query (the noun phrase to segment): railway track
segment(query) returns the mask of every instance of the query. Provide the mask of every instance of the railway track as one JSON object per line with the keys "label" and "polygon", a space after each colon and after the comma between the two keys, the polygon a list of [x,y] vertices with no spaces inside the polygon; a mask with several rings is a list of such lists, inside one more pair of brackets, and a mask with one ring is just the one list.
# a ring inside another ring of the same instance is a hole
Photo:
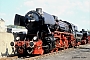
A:
{"label": "railway track", "polygon": [[56,54],[60,54],[68,52],[72,50],[74,50],[74,48],[68,48],[70,49],[62,50],[61,50],[57,52],[50,53],[39,56],[32,57],[30,58],[26,58],[26,60],[35,60],[48,56],[52,56]]}
{"label": "railway track", "polygon": [[46,56],[50,56],[61,53],[61,54],[67,52],[68,52],[75,49],[76,48],[68,48],[68,49],[57,51],[59,52],[55,52],[42,55],[31,57],[30,56],[18,58],[18,56],[8,57],[4,57],[0,58],[0,60],[36,60],[40,58],[42,58]]}
{"label": "railway track", "polygon": [[30,56],[18,58],[18,56],[8,57],[4,57],[0,58],[0,60],[35,60],[48,56],[52,56],[56,54],[59,54],[66,53],[73,50],[87,46],[88,44],[84,45],[80,45],[79,47],[75,48],[70,48],[63,50],[61,50],[57,52],[50,53],[42,55],[31,57]]}

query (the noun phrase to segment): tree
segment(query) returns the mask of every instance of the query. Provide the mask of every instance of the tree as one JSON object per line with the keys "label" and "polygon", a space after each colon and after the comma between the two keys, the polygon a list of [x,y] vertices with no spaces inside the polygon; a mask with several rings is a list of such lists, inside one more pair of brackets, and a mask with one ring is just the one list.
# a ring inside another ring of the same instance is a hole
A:
{"label": "tree", "polygon": [[19,29],[17,28],[21,29],[25,29],[25,27],[21,26],[11,25],[7,25],[7,28],[15,28]]}

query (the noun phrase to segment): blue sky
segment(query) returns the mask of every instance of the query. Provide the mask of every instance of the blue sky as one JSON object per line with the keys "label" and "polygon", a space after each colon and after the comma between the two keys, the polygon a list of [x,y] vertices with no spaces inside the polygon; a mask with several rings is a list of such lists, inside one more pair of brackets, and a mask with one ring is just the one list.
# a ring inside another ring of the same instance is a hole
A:
{"label": "blue sky", "polygon": [[44,11],[50,14],[58,16],[58,19],[60,19],[68,21],[76,25],[77,27],[78,25],[78,29],[81,30],[83,27],[86,31],[87,29],[90,30],[90,0],[0,0],[0,18],[4,19],[5,20],[5,24],[8,25],[13,24],[14,22],[14,17],[16,13],[24,16],[27,12],[31,10],[36,10],[34,9],[39,7],[43,9],[43,11]]}

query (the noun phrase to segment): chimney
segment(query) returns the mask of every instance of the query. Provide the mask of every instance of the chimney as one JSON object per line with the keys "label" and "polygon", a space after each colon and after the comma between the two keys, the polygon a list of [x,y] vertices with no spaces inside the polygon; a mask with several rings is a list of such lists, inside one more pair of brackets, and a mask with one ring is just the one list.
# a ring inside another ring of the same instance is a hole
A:
{"label": "chimney", "polygon": [[38,14],[43,14],[42,9],[43,8],[36,8],[36,12],[40,13]]}

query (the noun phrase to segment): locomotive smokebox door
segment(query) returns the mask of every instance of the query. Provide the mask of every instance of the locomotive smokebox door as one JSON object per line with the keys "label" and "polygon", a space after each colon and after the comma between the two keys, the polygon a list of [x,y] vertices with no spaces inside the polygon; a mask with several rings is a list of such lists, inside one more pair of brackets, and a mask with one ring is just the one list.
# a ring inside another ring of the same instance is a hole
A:
{"label": "locomotive smokebox door", "polygon": [[16,13],[14,21],[14,25],[23,26],[25,26],[25,21],[24,23],[25,17],[17,14]]}

